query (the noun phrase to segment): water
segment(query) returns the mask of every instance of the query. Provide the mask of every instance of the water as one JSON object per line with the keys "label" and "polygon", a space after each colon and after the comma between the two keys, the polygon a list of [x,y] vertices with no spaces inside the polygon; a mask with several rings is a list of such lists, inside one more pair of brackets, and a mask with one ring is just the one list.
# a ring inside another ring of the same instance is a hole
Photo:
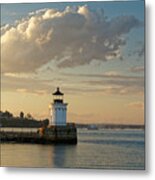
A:
{"label": "water", "polygon": [[26,144],[1,144],[1,165],[4,166],[29,167],[43,167],[66,168],[80,168],[119,169],[144,169],[144,132],[143,130],[114,130],[102,129],[96,130],[78,129],[78,145],[48,145]]}

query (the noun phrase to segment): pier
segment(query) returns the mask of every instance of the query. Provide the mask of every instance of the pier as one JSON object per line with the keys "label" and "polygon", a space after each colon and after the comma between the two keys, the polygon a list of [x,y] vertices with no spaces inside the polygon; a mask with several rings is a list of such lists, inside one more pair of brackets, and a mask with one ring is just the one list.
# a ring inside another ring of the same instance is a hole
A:
{"label": "pier", "polygon": [[0,132],[0,139],[1,143],[9,142],[12,143],[22,143],[47,144],[60,144],[58,143],[65,144],[77,144],[77,131],[75,125],[72,123],[67,123],[67,125],[65,126],[56,126],[44,127],[37,129],[39,130],[35,132],[31,132],[15,131],[6,131],[1,129]]}

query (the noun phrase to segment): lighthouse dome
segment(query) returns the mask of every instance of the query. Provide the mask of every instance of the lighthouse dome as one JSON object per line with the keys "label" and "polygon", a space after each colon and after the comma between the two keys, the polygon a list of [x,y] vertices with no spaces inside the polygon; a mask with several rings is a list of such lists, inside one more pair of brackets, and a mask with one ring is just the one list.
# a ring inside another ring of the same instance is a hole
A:
{"label": "lighthouse dome", "polygon": [[59,87],[58,86],[57,89],[53,94],[54,95],[61,96],[65,95],[61,92],[60,91]]}

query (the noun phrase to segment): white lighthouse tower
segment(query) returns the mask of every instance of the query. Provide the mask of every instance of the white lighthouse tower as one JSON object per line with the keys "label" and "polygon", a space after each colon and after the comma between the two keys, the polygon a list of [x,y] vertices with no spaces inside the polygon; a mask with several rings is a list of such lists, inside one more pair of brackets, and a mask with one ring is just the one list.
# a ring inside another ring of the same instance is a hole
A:
{"label": "white lighthouse tower", "polygon": [[61,92],[60,91],[58,86],[56,92],[53,93],[53,102],[50,104],[52,105],[51,108],[52,106],[51,111],[51,116],[52,114],[50,125],[59,126],[66,126],[66,122],[67,108],[67,103],[64,103],[63,100],[63,95],[65,95]]}

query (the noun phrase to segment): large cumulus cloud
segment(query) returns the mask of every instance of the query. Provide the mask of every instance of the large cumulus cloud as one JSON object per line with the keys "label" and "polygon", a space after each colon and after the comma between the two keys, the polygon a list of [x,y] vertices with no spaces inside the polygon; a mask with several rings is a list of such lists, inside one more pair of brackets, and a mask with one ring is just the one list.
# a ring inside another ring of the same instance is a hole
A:
{"label": "large cumulus cloud", "polygon": [[51,9],[45,9],[34,12],[30,14],[24,19],[17,22],[13,26],[7,25],[1,27],[1,46],[2,72],[32,72],[51,61],[56,61],[58,67],[73,67],[88,64],[94,59],[101,61],[105,61],[109,60],[122,58],[121,48],[127,41],[122,37],[133,29],[140,26],[141,22],[133,16],[121,16],[109,19],[105,16],[103,10],[92,11],[86,6],[80,6],[82,7],[74,8],[66,7],[66,9],[62,11]]}

